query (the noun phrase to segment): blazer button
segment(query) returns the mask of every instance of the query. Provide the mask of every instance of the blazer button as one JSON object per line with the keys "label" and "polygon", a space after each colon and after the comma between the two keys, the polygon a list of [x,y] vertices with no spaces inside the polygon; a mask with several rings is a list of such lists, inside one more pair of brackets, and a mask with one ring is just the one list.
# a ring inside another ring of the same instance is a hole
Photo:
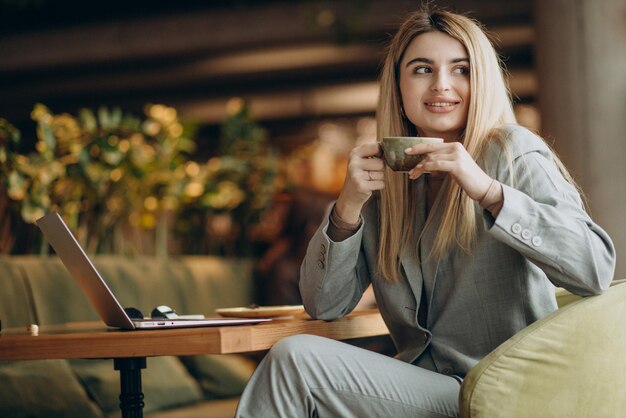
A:
{"label": "blazer button", "polygon": [[451,368],[447,367],[446,367],[442,369],[442,373],[446,375],[451,375],[453,374],[453,370]]}
{"label": "blazer button", "polygon": [[518,223],[516,223],[512,225],[511,229],[514,234],[520,234],[521,230],[522,232],[522,226]]}
{"label": "blazer button", "polygon": [[539,236],[534,236],[531,241],[533,245],[533,246],[537,247],[541,246],[543,242],[541,237]]}
{"label": "blazer button", "polygon": [[325,267],[325,265],[323,261],[322,260],[318,260],[318,267],[323,270]]}
{"label": "blazer button", "polygon": [[321,253],[325,253],[326,249],[326,246],[323,244],[321,244],[320,247],[320,251]]}
{"label": "blazer button", "polygon": [[529,240],[531,238],[532,234],[530,230],[526,229],[524,229],[521,234],[522,238],[525,240]]}
{"label": "blazer button", "polygon": [[423,336],[423,341],[424,343],[428,343],[429,339],[429,335],[426,333],[424,333]]}

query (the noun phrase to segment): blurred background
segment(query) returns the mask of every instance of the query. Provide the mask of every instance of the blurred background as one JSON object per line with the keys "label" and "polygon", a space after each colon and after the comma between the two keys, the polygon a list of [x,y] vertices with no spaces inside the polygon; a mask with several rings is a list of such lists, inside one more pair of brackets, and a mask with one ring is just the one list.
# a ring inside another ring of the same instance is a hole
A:
{"label": "blurred background", "polygon": [[[344,178],[347,154],[357,143],[376,140],[374,115],[378,92],[377,79],[384,47],[403,17],[420,6],[420,1],[393,0],[295,1],[100,1],[0,0],[0,188],[0,249],[5,255],[48,251],[31,222],[50,209],[60,210],[89,251],[122,254],[210,254],[257,257],[260,273],[269,277],[296,276],[303,251],[327,204],[337,196]],[[469,14],[484,23],[505,63],[519,123],[542,133],[567,163],[585,191],[593,218],[611,234],[619,251],[626,248],[624,217],[626,210],[626,76],[626,3],[622,0],[463,0],[433,2],[440,6]],[[624,276],[623,266],[618,262],[618,276]]]}

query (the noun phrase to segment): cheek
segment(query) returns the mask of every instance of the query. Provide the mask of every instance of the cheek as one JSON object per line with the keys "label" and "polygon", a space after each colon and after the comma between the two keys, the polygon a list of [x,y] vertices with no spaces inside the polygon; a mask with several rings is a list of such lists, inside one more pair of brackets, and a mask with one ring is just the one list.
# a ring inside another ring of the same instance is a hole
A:
{"label": "cheek", "polygon": [[406,105],[409,101],[411,95],[409,91],[409,87],[406,82],[404,82],[401,80],[399,84],[399,88],[400,92],[401,100],[404,106],[406,107]]}
{"label": "cheek", "polygon": [[419,104],[420,97],[421,95],[419,87],[412,83],[400,83],[400,92],[402,101],[405,111],[409,112],[411,110],[416,108]]}
{"label": "cheek", "polygon": [[466,81],[468,82],[462,84],[458,90],[464,102],[469,106],[471,95],[470,90],[471,92],[471,87],[469,81]]}
{"label": "cheek", "polygon": [[471,97],[469,87],[468,88],[463,98],[465,104],[464,108],[464,118],[467,119],[469,112],[470,103]]}

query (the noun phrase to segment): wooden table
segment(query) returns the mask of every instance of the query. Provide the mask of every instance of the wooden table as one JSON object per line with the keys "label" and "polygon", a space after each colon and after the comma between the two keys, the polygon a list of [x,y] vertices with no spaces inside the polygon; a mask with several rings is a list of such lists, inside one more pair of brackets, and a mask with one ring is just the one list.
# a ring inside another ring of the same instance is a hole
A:
{"label": "wooden table", "polygon": [[40,327],[38,336],[30,335],[25,328],[2,330],[0,334],[0,360],[29,360],[85,358],[113,359],[115,369],[120,371],[120,382],[121,386],[120,403],[123,418],[143,417],[143,395],[141,387],[141,369],[146,368],[146,357],[159,356],[181,356],[207,354],[243,353],[266,350],[279,340],[287,336],[299,334],[312,334],[338,340],[384,335],[389,332],[377,310],[363,310],[334,321],[313,320],[303,315],[288,319],[278,319],[271,322],[251,325],[133,331],[124,331],[109,329],[102,323],[71,323],[63,325]]}

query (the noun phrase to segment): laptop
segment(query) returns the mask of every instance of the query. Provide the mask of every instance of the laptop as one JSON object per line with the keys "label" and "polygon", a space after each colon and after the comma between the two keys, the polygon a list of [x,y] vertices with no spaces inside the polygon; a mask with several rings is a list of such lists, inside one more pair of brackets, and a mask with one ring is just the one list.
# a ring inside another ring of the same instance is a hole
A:
{"label": "laptop", "polygon": [[52,211],[36,221],[36,223],[62,262],[80,286],[100,317],[107,326],[128,330],[191,327],[219,326],[249,324],[271,321],[271,318],[239,318],[171,319],[166,318],[150,319],[136,319],[129,316],[119,302],[58,213]]}

